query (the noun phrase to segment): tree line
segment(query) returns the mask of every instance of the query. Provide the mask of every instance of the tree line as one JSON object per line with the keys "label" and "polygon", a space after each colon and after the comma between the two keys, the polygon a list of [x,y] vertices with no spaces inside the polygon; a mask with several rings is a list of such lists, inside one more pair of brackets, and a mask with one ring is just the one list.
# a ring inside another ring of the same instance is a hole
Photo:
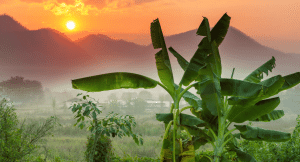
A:
{"label": "tree line", "polygon": [[40,81],[32,80],[24,80],[24,77],[18,76],[14,77],[12,77],[9,79],[5,81],[0,82],[0,91],[1,95],[4,95],[11,99],[10,100],[10,101],[15,102],[27,103],[31,102],[38,103],[36,102],[41,103],[45,102],[45,98],[42,85]]}
{"label": "tree line", "polygon": [[[158,98],[154,98],[150,91],[142,90],[139,94],[136,92],[123,92],[120,98],[117,97],[116,93],[111,93],[111,94],[107,96],[107,98],[106,102],[108,102],[109,103],[105,106],[105,112],[109,112],[113,111],[116,113],[123,114],[124,111],[126,111],[126,114],[140,114],[144,113],[145,109],[148,108],[147,101],[145,100],[149,99],[157,101],[159,101],[160,105],[158,108],[161,112],[170,110],[170,108],[169,107],[165,107],[163,101],[173,102],[173,100],[169,94],[165,94],[161,93],[158,96]],[[125,101],[125,105],[121,105],[123,104],[117,100],[121,100]],[[125,110],[123,106],[127,108]],[[150,107],[153,108],[155,107]]]}

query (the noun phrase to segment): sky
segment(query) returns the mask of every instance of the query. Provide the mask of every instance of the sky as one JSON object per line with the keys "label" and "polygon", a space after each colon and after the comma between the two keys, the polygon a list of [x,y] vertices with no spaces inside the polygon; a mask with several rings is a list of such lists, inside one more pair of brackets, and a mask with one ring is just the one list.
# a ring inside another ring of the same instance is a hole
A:
{"label": "sky", "polygon": [[[298,47],[300,43],[300,34],[299,29],[300,23],[299,19],[300,13],[300,1],[298,0],[233,0],[212,0],[208,1],[192,0],[0,0],[0,14],[6,14],[12,17],[30,30],[36,30],[42,28],[52,28],[64,33],[68,33],[84,31],[107,33],[117,33],[148,34],[150,39],[150,24],[158,17],[161,25],[164,36],[173,35],[198,28],[204,17],[208,18],[211,27],[213,27],[217,22],[226,12],[231,18],[230,26],[233,26],[259,42],[265,45],[273,41],[272,46],[276,49],[276,43],[287,52],[292,52],[300,53],[298,49],[289,49]],[[66,27],[67,21],[74,21],[75,27],[72,31]],[[278,44],[277,40],[281,40],[282,45]],[[288,41],[292,41],[289,45]]]}

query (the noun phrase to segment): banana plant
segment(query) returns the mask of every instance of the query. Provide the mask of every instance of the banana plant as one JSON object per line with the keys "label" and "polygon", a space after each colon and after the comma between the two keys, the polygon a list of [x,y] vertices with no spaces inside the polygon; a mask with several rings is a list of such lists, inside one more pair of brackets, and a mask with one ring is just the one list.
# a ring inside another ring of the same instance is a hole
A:
{"label": "banana plant", "polygon": [[[189,62],[187,61],[170,46],[169,50],[177,59],[179,64],[184,71],[184,74],[178,86],[174,83],[173,74],[166,46],[158,18],[151,23],[150,29],[152,42],[154,49],[162,48],[155,56],[158,75],[162,83],[142,75],[126,72],[119,72],[109,73],[72,80],[72,88],[91,92],[98,92],[126,88],[124,89],[133,88],[133,89],[142,88],[146,89],[155,88],[158,84],[169,93],[175,103],[171,104],[170,113],[164,113],[156,114],[156,119],[165,123],[165,132],[163,138],[163,144],[160,158],[161,162],[167,161],[180,162],[195,162],[195,150],[207,143],[213,144],[214,152],[214,162],[224,161],[224,149],[235,152],[241,161],[256,161],[253,157],[242,150],[238,148],[238,143],[236,138],[242,138],[248,140],[275,142],[284,142],[291,139],[291,134],[272,130],[266,130],[261,128],[244,125],[235,125],[234,129],[228,131],[228,126],[232,123],[242,123],[246,121],[258,121],[268,122],[279,119],[284,115],[284,110],[273,110],[279,105],[280,101],[279,97],[266,99],[277,94],[281,91],[294,87],[300,82],[300,72],[282,77],[281,75],[276,76],[261,82],[263,72],[267,74],[274,68],[275,62],[274,57],[254,71],[243,80],[233,79],[234,68],[232,74],[231,79],[221,78],[222,68],[218,47],[224,39],[227,33],[230,21],[230,17],[225,13],[210,32],[208,20],[205,16],[196,33],[198,35],[205,36],[201,41],[194,55]],[[179,110],[179,102],[182,97],[190,105]],[[195,88],[200,96],[202,100],[188,91],[191,88]],[[188,108],[194,116],[181,113]],[[181,130],[185,130],[187,136],[181,136]],[[238,130],[240,133],[232,134],[233,130]],[[187,86],[185,89],[181,86]],[[228,95],[232,97],[227,99]],[[191,84],[194,80],[196,83]]]}

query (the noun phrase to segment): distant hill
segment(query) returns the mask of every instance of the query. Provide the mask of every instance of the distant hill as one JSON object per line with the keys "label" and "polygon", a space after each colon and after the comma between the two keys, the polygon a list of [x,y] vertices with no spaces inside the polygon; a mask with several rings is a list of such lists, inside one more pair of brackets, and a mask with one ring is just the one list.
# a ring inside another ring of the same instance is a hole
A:
{"label": "distant hill", "polygon": [[[141,74],[159,81],[155,60],[155,54],[162,49],[153,49],[152,43],[145,47],[134,43],[122,40],[116,40],[102,34],[92,34],[77,40],[73,42],[64,34],[53,29],[28,30],[19,24],[8,16],[0,16],[0,31],[4,31],[12,29],[11,32],[0,32],[0,60],[1,76],[3,80],[12,76],[21,76],[27,79],[41,81],[42,85],[52,89],[57,87],[72,89],[71,80],[74,79],[112,72],[129,72]],[[234,27],[230,26],[226,36],[219,49],[222,65],[222,78],[230,78],[233,68],[236,68],[233,79],[243,79],[254,70],[269,60],[274,56],[276,60],[276,66],[268,76],[265,75],[263,80],[279,74],[283,76],[291,74],[299,71],[300,58],[294,54],[285,53],[263,46],[245,34]],[[203,37],[196,35],[196,29],[186,32],[164,37],[167,48],[172,47],[188,61],[190,61]],[[172,53],[168,51],[174,76],[175,82],[179,83],[184,72],[179,65]],[[4,18],[12,22],[13,28],[7,23],[3,25]],[[105,96],[108,92],[100,92]],[[195,93],[194,88],[189,91]],[[153,91],[157,94],[157,89]]]}
{"label": "distant hill", "polygon": [[5,14],[1,15],[0,16],[0,33],[3,32],[11,32],[24,31],[28,31],[28,29],[20,24],[20,23],[15,20],[11,17]]}
{"label": "distant hill", "polygon": [[[96,35],[92,34],[73,42],[75,43],[82,48],[88,52],[96,56],[98,59],[103,60],[114,60],[114,61],[118,60],[123,62],[124,61],[131,61],[136,59],[136,58],[140,59],[146,56],[141,54],[144,52],[149,50],[143,46],[142,46],[129,42],[122,40],[116,40],[112,39],[107,36],[102,34],[98,34]],[[137,57],[135,56],[140,55]]]}

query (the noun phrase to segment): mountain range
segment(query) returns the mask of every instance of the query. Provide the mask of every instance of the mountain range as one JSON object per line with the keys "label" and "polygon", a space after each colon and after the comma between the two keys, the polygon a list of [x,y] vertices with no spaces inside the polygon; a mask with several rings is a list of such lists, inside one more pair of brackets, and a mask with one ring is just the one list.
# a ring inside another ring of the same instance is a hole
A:
{"label": "mountain range", "polygon": [[[29,30],[11,17],[7,15],[0,15],[0,64],[2,81],[17,75],[22,76],[26,79],[41,81],[42,85],[51,88],[65,88],[72,89],[71,80],[84,77],[112,72],[129,72],[141,74],[159,81],[155,60],[155,54],[162,49],[154,49],[151,43],[146,46],[140,45],[121,39],[119,40],[113,39],[103,34],[91,34],[79,39],[73,41],[65,34],[53,29],[46,28],[35,30]],[[233,68],[235,68],[233,79],[243,79],[254,70],[269,60],[274,56],[276,60],[276,66],[268,76],[264,75],[264,79],[277,75],[285,76],[299,71],[300,58],[300,54],[288,53],[284,53],[262,45],[239,30],[232,26],[230,26],[223,42],[219,47],[222,65],[222,78],[230,78]],[[164,37],[167,48],[172,47],[187,60],[190,61],[203,37],[196,35],[197,28],[186,32]],[[168,51],[174,75],[175,82],[179,83],[184,71],[182,70],[173,54]],[[190,92],[196,92],[194,89]]]}

